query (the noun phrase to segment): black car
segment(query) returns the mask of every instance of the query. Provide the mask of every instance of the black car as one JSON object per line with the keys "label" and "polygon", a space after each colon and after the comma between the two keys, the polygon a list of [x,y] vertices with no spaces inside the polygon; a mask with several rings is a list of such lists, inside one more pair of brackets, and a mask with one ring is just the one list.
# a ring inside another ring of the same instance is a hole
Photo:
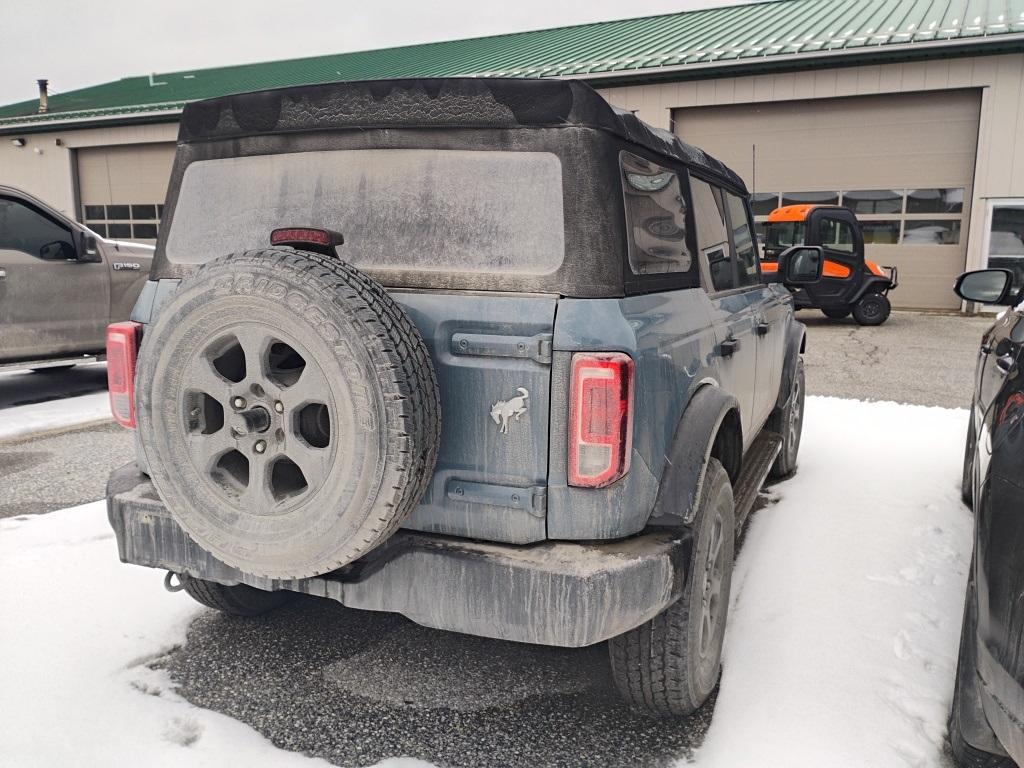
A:
{"label": "black car", "polygon": [[1024,287],[1014,285],[1011,272],[999,268],[964,273],[956,282],[956,293],[968,302],[1015,307],[1002,314],[984,336],[979,357],[964,464],[962,488],[965,502],[975,510],[974,550],[969,578],[953,704],[949,727],[952,750],[959,765],[981,768],[1008,768],[1024,764],[1024,352]]}

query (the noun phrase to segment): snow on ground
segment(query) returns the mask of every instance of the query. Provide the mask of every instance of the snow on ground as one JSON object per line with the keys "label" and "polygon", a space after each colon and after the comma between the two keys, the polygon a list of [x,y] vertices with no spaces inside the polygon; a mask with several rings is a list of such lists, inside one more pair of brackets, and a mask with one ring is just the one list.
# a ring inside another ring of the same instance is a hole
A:
{"label": "snow on ground", "polygon": [[111,418],[108,394],[104,391],[78,396],[0,409],[0,441],[28,434],[87,424]]}
{"label": "snow on ground", "polygon": [[[971,515],[960,505],[957,487],[966,418],[964,411],[811,397],[808,404],[799,475],[773,489],[778,502],[756,513],[737,564],[722,686],[708,737],[695,758],[700,768],[938,766],[953,678],[966,572],[970,557]],[[200,608],[162,595],[161,572],[119,564],[102,503],[36,517],[0,520],[0,761],[6,766],[146,764],[280,766],[307,764],[308,758],[278,750],[244,724],[189,704],[175,694],[165,675],[146,664],[185,640],[186,625]]]}
{"label": "snow on ground", "polygon": [[778,503],[760,511],[753,520],[736,566],[720,693],[709,733],[695,760],[702,768],[885,766],[922,768],[939,765],[952,690],[974,520],[958,498],[966,411],[810,397],[807,408],[798,476],[774,488]]}
{"label": "snow on ground", "polygon": [[[249,768],[329,765],[323,761],[280,750],[249,727],[223,715],[191,706],[174,693],[165,674],[146,665],[185,639],[187,625],[201,608],[186,599],[163,599],[162,572],[120,564],[102,501],[45,515],[0,520],[0,763],[7,768],[47,766],[242,766]],[[389,761],[392,768],[417,765],[413,760]]]}

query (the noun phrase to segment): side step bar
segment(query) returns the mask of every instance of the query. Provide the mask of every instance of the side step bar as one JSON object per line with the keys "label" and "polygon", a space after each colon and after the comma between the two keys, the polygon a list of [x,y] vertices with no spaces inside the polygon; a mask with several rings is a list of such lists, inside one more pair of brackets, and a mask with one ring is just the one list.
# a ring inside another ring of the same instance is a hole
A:
{"label": "side step bar", "polygon": [[105,354],[97,354],[60,358],[54,358],[35,360],[19,361],[11,363],[0,363],[0,372],[27,369],[35,370],[56,367],[76,365],[82,365],[103,362],[107,359]]}
{"label": "side step bar", "polygon": [[774,462],[782,448],[783,438],[776,433],[763,429],[743,457],[742,469],[740,477],[734,488],[735,529],[738,537]]}

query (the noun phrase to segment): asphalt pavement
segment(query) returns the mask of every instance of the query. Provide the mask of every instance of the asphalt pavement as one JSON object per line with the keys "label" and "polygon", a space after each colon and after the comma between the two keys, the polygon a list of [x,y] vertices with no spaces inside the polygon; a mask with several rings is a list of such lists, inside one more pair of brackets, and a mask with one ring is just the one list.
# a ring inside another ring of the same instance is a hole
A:
{"label": "asphalt pavement", "polygon": [[[705,735],[712,707],[707,706],[691,718],[669,723],[634,713],[621,703],[612,685],[605,644],[585,649],[556,649],[462,636],[421,627],[399,616],[351,610],[326,600],[302,596],[270,616],[240,620],[205,610],[190,626],[187,644],[159,660],[186,699],[249,724],[280,747],[320,756],[340,766],[370,765],[384,758],[405,755],[447,766],[658,766],[689,756]],[[881,328],[864,328],[804,311],[800,318],[808,325],[807,378],[809,394],[966,408],[980,336],[991,319],[898,312]],[[108,472],[133,456],[132,434],[109,423],[0,444],[0,516],[45,512],[101,498]],[[96,373],[86,369],[45,377],[27,374],[0,382],[0,417],[10,405],[92,391],[103,383]]]}

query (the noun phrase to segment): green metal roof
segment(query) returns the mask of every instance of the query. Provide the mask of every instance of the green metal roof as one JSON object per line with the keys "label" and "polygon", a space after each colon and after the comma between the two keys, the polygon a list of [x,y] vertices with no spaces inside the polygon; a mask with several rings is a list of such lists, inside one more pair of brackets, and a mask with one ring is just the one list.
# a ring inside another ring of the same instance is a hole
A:
{"label": "green metal roof", "polygon": [[0,129],[44,123],[176,113],[188,101],[250,90],[343,80],[466,75],[485,77],[592,77],[608,82],[624,77],[695,76],[738,65],[760,67],[783,61],[810,61],[848,53],[881,56],[938,53],[937,48],[998,44],[1024,47],[1024,0],[779,0],[494,36],[306,58],[132,77],[50,96],[48,114],[36,115],[37,100],[0,107]]}

